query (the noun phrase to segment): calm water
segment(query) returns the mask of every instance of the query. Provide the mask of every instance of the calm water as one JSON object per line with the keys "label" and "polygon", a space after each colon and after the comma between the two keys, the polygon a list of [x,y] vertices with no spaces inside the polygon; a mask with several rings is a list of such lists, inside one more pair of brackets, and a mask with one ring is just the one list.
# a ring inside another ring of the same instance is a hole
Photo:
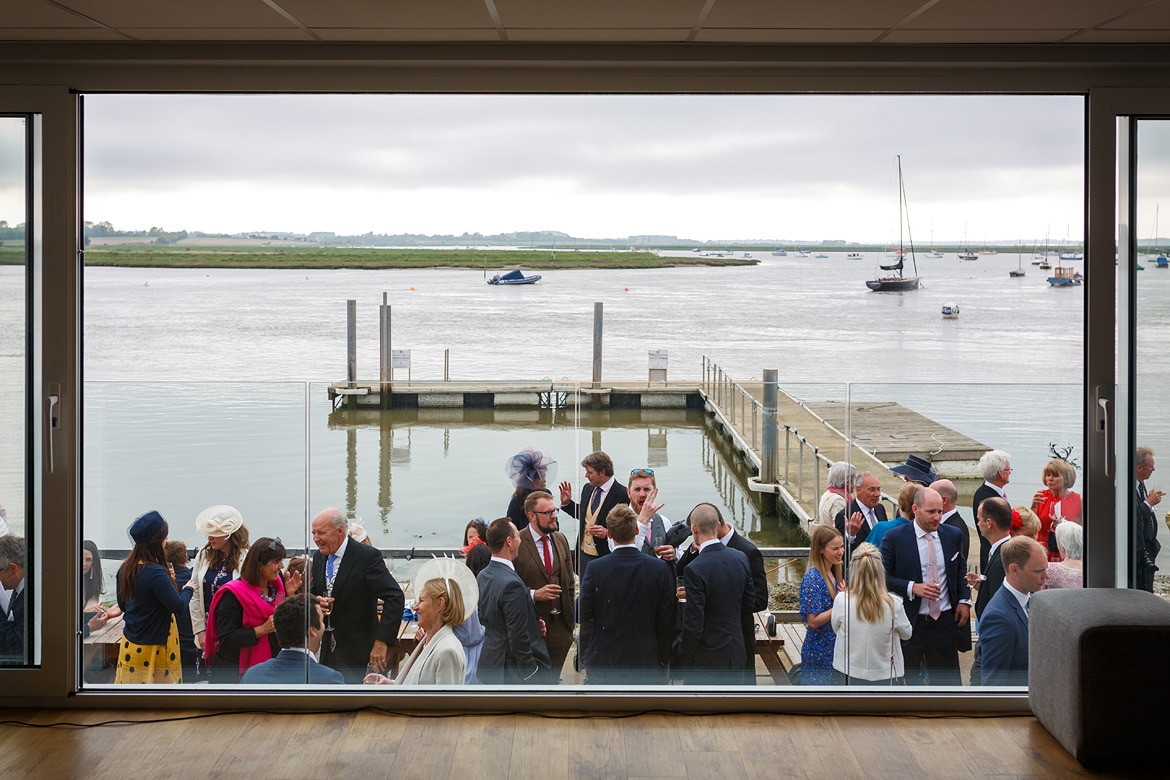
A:
{"label": "calm water", "polygon": [[[981,256],[977,262],[918,258],[925,288],[910,294],[874,294],[863,286],[876,272],[876,254],[857,262],[835,252],[825,260],[761,254],[758,267],[550,272],[535,286],[493,289],[476,270],[372,271],[242,271],[87,269],[85,294],[86,454],[85,514],[93,533],[121,546],[125,517],[169,499],[175,517],[190,517],[206,503],[235,502],[260,523],[302,534],[306,507],[348,503],[394,546],[432,534],[450,536],[470,517],[501,512],[510,489],[502,473],[505,456],[527,444],[548,447],[561,464],[560,477],[579,480],[577,461],[597,443],[619,456],[619,469],[651,461],[660,428],[668,461],[661,474],[669,514],[681,517],[695,501],[716,499],[721,484],[701,456],[703,438],[689,421],[574,431],[571,422],[523,421],[495,426],[421,420],[394,425],[389,437],[376,426],[330,427],[323,384],[345,378],[345,299],[359,300],[359,376],[377,376],[377,307],[385,290],[393,309],[393,347],[411,350],[413,380],[442,379],[444,349],[449,349],[452,380],[589,379],[594,300],[605,303],[604,376],[613,380],[645,377],[648,349],[668,349],[672,380],[696,380],[705,354],[736,378],[759,377],[764,368],[778,367],[782,385],[797,397],[898,401],[967,435],[1012,453],[1016,472],[1008,495],[1023,503],[1038,486],[1049,443],[1075,446],[1074,457],[1082,458],[1079,378],[1082,364],[1083,291],[1051,289],[1025,254],[1026,279],[1008,279],[1016,255]],[[1140,278],[1139,307],[1152,332],[1166,320],[1170,274],[1147,270]],[[1141,357],[1143,398],[1170,372],[1163,350],[1149,349]],[[1143,415],[1142,438],[1170,454],[1170,415]],[[381,446],[391,452],[392,502],[380,484]],[[959,321],[941,320],[943,302],[963,307]],[[750,505],[735,512],[740,524],[758,522]]]}

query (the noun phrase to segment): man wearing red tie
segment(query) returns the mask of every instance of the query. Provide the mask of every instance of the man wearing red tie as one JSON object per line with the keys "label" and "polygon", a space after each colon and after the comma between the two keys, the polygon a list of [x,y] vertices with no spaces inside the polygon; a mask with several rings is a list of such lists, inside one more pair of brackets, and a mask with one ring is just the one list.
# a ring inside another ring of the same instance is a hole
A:
{"label": "man wearing red tie", "polygon": [[524,510],[530,524],[520,532],[520,550],[514,562],[516,571],[529,589],[539,617],[547,625],[545,640],[551,661],[552,667],[539,673],[535,683],[556,685],[573,640],[574,625],[573,606],[575,596],[573,563],[567,539],[558,530],[557,507],[550,493],[537,491],[530,494],[524,502]]}
{"label": "man wearing red tie", "polygon": [[602,451],[595,451],[584,458],[581,463],[585,470],[586,485],[582,489],[580,505],[572,500],[572,486],[567,480],[560,485],[561,509],[578,519],[577,570],[583,574],[589,560],[610,553],[606,520],[609,511],[615,506],[630,503],[627,489],[614,478],[614,464],[609,455]]}

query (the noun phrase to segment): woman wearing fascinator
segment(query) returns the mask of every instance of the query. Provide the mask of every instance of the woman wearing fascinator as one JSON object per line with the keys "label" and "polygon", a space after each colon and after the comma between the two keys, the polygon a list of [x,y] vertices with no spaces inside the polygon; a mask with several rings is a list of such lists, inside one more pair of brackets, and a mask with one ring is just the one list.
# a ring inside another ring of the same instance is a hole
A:
{"label": "woman wearing fascinator", "polygon": [[510,458],[506,464],[505,472],[515,488],[506,513],[519,530],[526,528],[529,522],[523,510],[525,498],[534,491],[548,491],[547,485],[555,482],[556,462],[551,457],[532,447],[528,447]]}

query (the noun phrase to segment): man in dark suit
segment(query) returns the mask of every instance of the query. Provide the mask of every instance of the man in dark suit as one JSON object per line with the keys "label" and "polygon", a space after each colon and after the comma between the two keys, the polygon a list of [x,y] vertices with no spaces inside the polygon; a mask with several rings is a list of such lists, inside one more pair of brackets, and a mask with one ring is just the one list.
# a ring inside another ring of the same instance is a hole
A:
{"label": "man in dark suit", "polygon": [[1156,562],[1161,546],[1157,538],[1157,522],[1154,507],[1160,502],[1164,494],[1161,490],[1147,490],[1145,482],[1155,471],[1154,453],[1149,447],[1137,447],[1135,469],[1137,480],[1136,497],[1135,527],[1132,533],[1132,566],[1134,573],[1134,588],[1153,592],[1154,575],[1158,568]]}
{"label": "man in dark suit", "polygon": [[1028,537],[1012,538],[1001,547],[1000,554],[1006,569],[1005,581],[980,616],[980,649],[982,685],[1028,685],[1028,606],[1031,595],[1041,589],[1046,579],[1047,552],[1039,543]]}
{"label": "man in dark suit", "polygon": [[25,601],[25,570],[26,548],[24,538],[12,535],[0,536],[0,588],[11,593],[0,593],[0,664],[23,664],[27,661]]}
{"label": "man in dark suit", "polygon": [[613,460],[604,451],[595,451],[584,458],[581,463],[585,470],[586,483],[582,488],[580,505],[572,500],[572,486],[567,480],[560,484],[561,509],[578,520],[577,555],[577,570],[582,576],[589,562],[609,552],[606,529],[606,518],[610,510],[617,505],[629,503],[629,496],[625,487],[615,480]]}
{"label": "man in dark suit", "polygon": [[981,618],[985,607],[1004,582],[1005,570],[1000,554],[1000,548],[1010,537],[1012,518],[1012,509],[1003,498],[993,497],[981,503],[978,512],[978,527],[983,538],[989,543],[989,560],[981,578],[975,573],[968,575],[969,582],[978,582],[978,592],[974,607],[976,616]]}
{"label": "man in dark suit", "polygon": [[[978,519],[978,508],[982,501],[991,497],[999,497],[1007,500],[1004,488],[1009,481],[1012,471],[1009,454],[1003,451],[993,450],[982,455],[977,466],[986,481],[974,493],[972,505],[972,516]],[[981,571],[986,571],[990,547],[985,537],[980,536],[979,566]]]}
{"label": "man in dark suit", "polygon": [[520,533],[521,542],[519,553],[514,562],[515,569],[531,592],[538,616],[546,625],[545,640],[552,667],[543,671],[536,682],[553,685],[557,684],[574,636],[574,620],[575,580],[571,553],[567,540],[558,530],[557,507],[549,493],[537,490],[526,497],[523,507],[529,524]]}
{"label": "man in dark suit", "polygon": [[[311,524],[312,538],[318,549],[313,555],[310,593],[327,599],[325,607],[327,616],[321,662],[341,672],[349,683],[362,683],[368,663],[386,669],[388,646],[396,644],[404,607],[404,596],[400,587],[388,570],[380,552],[375,548],[350,539],[345,513],[329,507],[316,515]],[[381,621],[378,614],[378,599],[383,602]]]}
{"label": "man in dark suit", "polygon": [[721,544],[718,537],[720,517],[716,508],[709,504],[700,504],[688,515],[700,553],[685,567],[683,578],[686,602],[683,614],[683,627],[678,643],[678,659],[688,683],[709,684],[741,684],[744,678],[745,652],[742,616],[750,611],[755,598],[750,567],[746,554]]}
{"label": "man in dark suit", "polygon": [[952,527],[941,525],[942,501],[937,492],[923,487],[917,494],[913,507],[915,522],[890,530],[882,540],[881,552],[886,572],[887,590],[904,597],[907,616],[914,628],[911,638],[902,642],[903,653],[908,681],[940,685],[961,685],[957,646],[959,631],[968,625],[970,605],[970,591],[965,578],[966,565],[962,557],[960,533]]}
{"label": "man in dark suit", "polygon": [[[981,502],[977,511],[977,528],[989,546],[988,563],[981,573],[971,572],[967,574],[968,585],[977,592],[974,608],[977,617],[981,620],[987,606],[1003,584],[1005,572],[1001,556],[1001,548],[1011,537],[1012,509],[1003,498],[992,497]],[[980,685],[982,677],[981,668],[981,649],[977,646],[974,655],[970,676],[971,685]]]}
{"label": "man in dark suit", "polygon": [[514,567],[514,562],[520,551],[521,537],[509,518],[499,518],[489,525],[486,542],[492,554],[491,562],[476,575],[479,588],[478,615],[484,629],[484,638],[476,674],[484,684],[500,684],[535,683],[541,673],[552,667],[538,616],[528,589]]}
{"label": "man in dark suit", "polygon": [[850,555],[861,543],[865,542],[871,529],[879,522],[883,522],[887,519],[885,510],[881,503],[882,490],[880,482],[876,476],[869,472],[860,472],[855,479],[855,498],[835,516],[836,529],[846,538]]}
{"label": "man in dark suit", "polygon": [[630,507],[616,507],[610,512],[608,526],[613,553],[592,563],[582,580],[579,616],[581,631],[579,643],[588,672],[587,684],[666,684],[677,608],[673,575],[669,564],[653,555],[641,553],[635,542],[639,525]]}
{"label": "man in dark suit", "polygon": [[[301,593],[282,601],[276,608],[273,615],[274,628],[282,648],[277,656],[246,670],[240,682],[247,684],[343,684],[345,681],[341,673],[317,662],[316,657],[319,651],[324,633],[320,605],[315,601],[310,601]],[[308,630],[306,638],[306,620],[308,620]]]}
{"label": "man in dark suit", "polygon": [[725,546],[743,553],[748,559],[753,589],[753,598],[741,616],[741,628],[743,633],[746,657],[744,665],[745,675],[744,684],[754,685],[756,681],[755,626],[755,614],[768,608],[769,592],[763,557],[758,548],[744,536],[736,532],[733,526],[726,522],[716,508],[712,506],[719,516],[719,525],[718,532],[721,543]]}

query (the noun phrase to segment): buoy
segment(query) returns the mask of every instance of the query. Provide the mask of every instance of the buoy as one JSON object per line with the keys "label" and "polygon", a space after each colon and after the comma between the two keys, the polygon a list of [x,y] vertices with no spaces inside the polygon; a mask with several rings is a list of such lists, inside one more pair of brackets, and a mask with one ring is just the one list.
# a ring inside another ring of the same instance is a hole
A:
{"label": "buoy", "polygon": [[410,289],[411,291],[415,291],[416,289],[415,287],[411,287]]}
{"label": "buoy", "polygon": [[630,288],[626,287],[624,289],[625,292],[628,292]]}

